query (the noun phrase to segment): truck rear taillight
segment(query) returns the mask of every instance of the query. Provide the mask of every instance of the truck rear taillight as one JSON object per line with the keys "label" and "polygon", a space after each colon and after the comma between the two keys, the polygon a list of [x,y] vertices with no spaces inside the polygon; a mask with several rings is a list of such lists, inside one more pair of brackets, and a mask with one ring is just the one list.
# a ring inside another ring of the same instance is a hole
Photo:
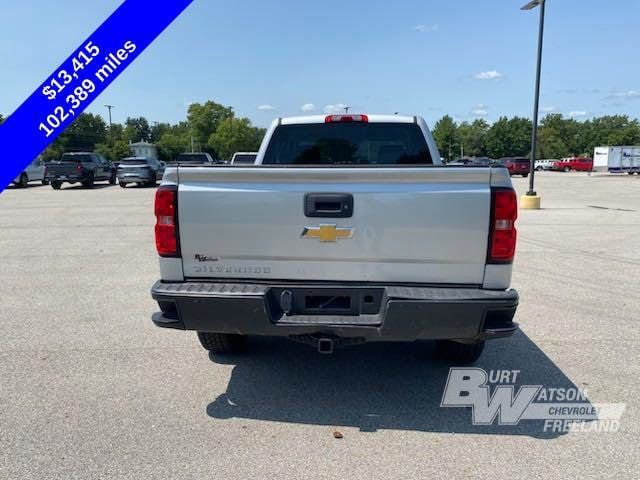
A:
{"label": "truck rear taillight", "polygon": [[517,234],[515,226],[515,222],[517,218],[517,201],[515,191],[509,188],[491,188],[491,219],[489,237],[489,242],[488,263],[512,263],[514,258]]}
{"label": "truck rear taillight", "polygon": [[178,238],[177,203],[177,186],[173,185],[167,185],[158,187],[155,197],[155,214],[156,218],[155,233],[156,246],[158,254],[163,257],[180,257]]}
{"label": "truck rear taillight", "polygon": [[368,122],[368,118],[367,115],[349,115],[343,114],[341,115],[329,115],[325,117],[325,123],[351,122]]}

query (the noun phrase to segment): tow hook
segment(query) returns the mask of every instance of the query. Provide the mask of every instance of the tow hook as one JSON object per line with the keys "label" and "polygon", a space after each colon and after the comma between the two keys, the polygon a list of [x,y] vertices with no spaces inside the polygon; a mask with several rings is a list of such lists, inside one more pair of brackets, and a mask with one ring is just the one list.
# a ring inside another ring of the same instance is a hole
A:
{"label": "tow hook", "polygon": [[333,352],[333,339],[329,338],[319,338],[317,344],[318,352],[322,354],[332,354]]}

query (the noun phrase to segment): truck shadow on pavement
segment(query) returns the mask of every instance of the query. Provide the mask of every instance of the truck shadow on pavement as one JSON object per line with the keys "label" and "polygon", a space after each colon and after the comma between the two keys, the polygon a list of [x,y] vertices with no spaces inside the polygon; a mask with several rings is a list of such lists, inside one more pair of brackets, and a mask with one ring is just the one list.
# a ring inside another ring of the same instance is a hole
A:
{"label": "truck shadow on pavement", "polygon": [[[207,405],[207,415],[217,419],[238,418],[321,425],[358,427],[361,431],[372,432],[382,429],[501,435],[524,435],[547,439],[559,437],[563,432],[543,432],[544,420],[524,420],[514,426],[492,425],[473,425],[471,407],[444,408],[440,405],[450,366],[435,357],[434,342],[396,343],[374,343],[340,349],[328,356],[318,354],[313,348],[283,339],[251,338],[250,352],[240,355],[210,357],[214,363],[235,364],[226,392]],[[520,330],[511,339],[488,342],[482,357],[474,366],[486,370],[519,370],[515,392],[522,385],[539,385],[550,388],[576,388],[573,382]]]}

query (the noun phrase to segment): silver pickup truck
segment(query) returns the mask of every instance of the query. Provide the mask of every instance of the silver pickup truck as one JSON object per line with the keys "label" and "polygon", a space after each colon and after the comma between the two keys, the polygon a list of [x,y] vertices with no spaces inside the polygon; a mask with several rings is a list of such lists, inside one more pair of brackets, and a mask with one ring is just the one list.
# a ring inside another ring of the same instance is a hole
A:
{"label": "silver pickup truck", "polygon": [[203,346],[214,353],[236,352],[245,346],[247,335],[281,336],[313,345],[322,353],[331,353],[334,347],[369,341],[437,340],[437,350],[453,363],[473,363],[481,354],[485,340],[513,335],[519,326],[513,322],[519,295],[509,288],[516,240],[517,202],[508,171],[502,166],[447,167],[441,164],[439,152],[424,120],[420,117],[376,115],[333,115],[276,119],[262,142],[254,167],[181,166],[168,167],[155,199],[156,245],[160,258],[160,279],[151,289],[161,311],[151,317],[157,326],[196,331]]}

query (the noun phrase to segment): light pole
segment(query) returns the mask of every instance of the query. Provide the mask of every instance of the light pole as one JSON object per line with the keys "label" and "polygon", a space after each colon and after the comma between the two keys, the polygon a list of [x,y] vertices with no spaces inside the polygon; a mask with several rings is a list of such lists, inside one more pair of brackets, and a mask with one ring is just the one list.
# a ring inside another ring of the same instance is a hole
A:
{"label": "light pole", "polygon": [[112,123],[112,119],[111,110],[116,107],[112,105],[103,105],[108,109],[109,121],[109,125],[111,129]]}
{"label": "light pole", "polygon": [[540,5],[537,58],[534,100],[533,123],[532,127],[530,168],[529,177],[529,189],[521,199],[521,207],[531,209],[540,209],[540,198],[534,190],[534,180],[538,118],[539,103],[540,81],[542,54],[545,8],[545,0],[532,0],[520,9],[522,10],[531,10]]}

